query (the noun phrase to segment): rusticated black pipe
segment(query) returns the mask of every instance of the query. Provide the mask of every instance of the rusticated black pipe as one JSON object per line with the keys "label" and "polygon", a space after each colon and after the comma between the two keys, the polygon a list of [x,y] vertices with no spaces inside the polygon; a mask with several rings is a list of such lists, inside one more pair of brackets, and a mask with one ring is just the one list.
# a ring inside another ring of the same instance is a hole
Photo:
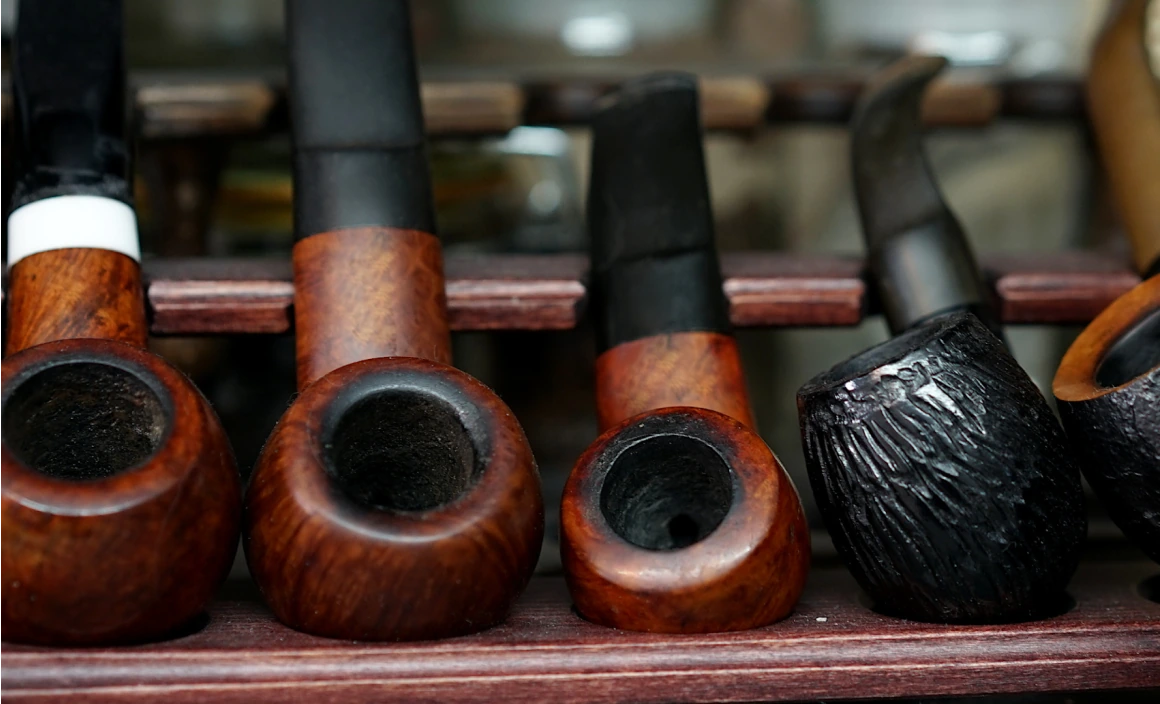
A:
{"label": "rusticated black pipe", "polygon": [[879,610],[902,617],[935,622],[1002,622],[1038,618],[1058,612],[1067,601],[1064,590],[1077,565],[1086,525],[1079,473],[1062,432],[1041,394],[1002,343],[969,247],[935,185],[921,147],[919,109],[924,88],[946,63],[938,57],[911,57],[892,65],[872,81],[861,99],[851,126],[853,174],[871,259],[871,277],[881,294],[894,337],[809,380],[797,393],[801,430],[811,484],[839,554]]}

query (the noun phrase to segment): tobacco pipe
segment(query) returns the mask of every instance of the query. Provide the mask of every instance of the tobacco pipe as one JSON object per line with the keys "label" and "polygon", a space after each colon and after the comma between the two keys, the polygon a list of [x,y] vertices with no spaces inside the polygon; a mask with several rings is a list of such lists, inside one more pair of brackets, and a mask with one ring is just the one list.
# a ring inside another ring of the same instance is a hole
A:
{"label": "tobacco pipe", "polygon": [[244,544],[251,572],[277,618],[295,629],[323,636],[368,640],[432,639],[476,632],[501,622],[530,579],[540,551],[544,519],[539,477],[525,434],[507,406],[485,385],[452,367],[440,244],[435,234],[433,204],[407,2],[399,0],[290,0],[287,4],[290,100],[294,157],[296,243],[293,250],[298,383],[300,394],[278,423],[261,455],[246,494]]}
{"label": "tobacco pipe", "polygon": [[[1116,300],[1077,337],[1062,360],[1052,385],[1062,422],[1078,453],[1085,476],[1116,524],[1150,557],[1160,563],[1160,83],[1149,67],[1149,50],[1145,45],[1146,12],[1155,14],[1154,24],[1160,28],[1160,2],[1125,2],[1095,46],[1088,84],[1089,112],[1115,199],[1132,243],[1135,261],[1146,280]],[[1160,37],[1151,51],[1153,66],[1160,66]]]}
{"label": "tobacco pipe", "polygon": [[14,49],[13,88],[18,121],[16,182],[8,225],[9,302],[7,356],[3,361],[2,506],[3,635],[6,640],[53,645],[111,644],[159,639],[199,614],[228,570],[237,549],[242,489],[230,446],[209,403],[184,375],[144,349],[147,335],[136,222],[131,193],[122,50],[122,9],[120,0],[39,0],[21,4]]}
{"label": "tobacco pipe", "polygon": [[684,74],[656,74],[627,82],[600,103],[593,119],[592,167],[588,207],[592,260],[591,296],[601,351],[595,366],[600,435],[578,460],[567,482],[561,506],[561,549],[567,583],[578,611],[589,621],[621,629],[678,633],[743,630],[769,624],[788,615],[801,594],[809,565],[809,532],[797,491],[775,456],[754,429],[740,358],[730,328],[715,245],[694,77]]}
{"label": "tobacco pipe", "polygon": [[811,485],[838,552],[879,611],[911,619],[938,622],[1000,622],[1033,619],[1056,613],[1065,606],[1065,586],[1076,568],[1087,525],[1079,473],[1063,433],[1042,396],[994,332],[999,326],[965,235],[947,207],[930,170],[921,141],[920,103],[925,88],[947,63],[938,57],[910,57],[891,65],[873,78],[858,102],[850,127],[855,188],[868,252],[868,268],[894,337],[809,380],[797,393],[801,432]]}

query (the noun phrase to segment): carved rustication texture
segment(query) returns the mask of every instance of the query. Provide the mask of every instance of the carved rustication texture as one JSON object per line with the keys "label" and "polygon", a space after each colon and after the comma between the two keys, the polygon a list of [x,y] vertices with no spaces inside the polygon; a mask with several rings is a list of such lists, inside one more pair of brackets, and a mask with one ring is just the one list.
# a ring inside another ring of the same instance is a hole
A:
{"label": "carved rustication texture", "polygon": [[1160,367],[1155,367],[1130,383],[1107,394],[1081,402],[1059,402],[1060,415],[1081,461],[1086,478],[1114,521],[1134,543],[1155,561],[1160,562]]}
{"label": "carved rustication texture", "polygon": [[994,622],[1026,620],[1058,613],[1066,607],[1065,587],[1076,567],[1087,527],[1079,473],[1062,431],[1036,387],[999,342],[973,315],[962,313],[935,319],[868,351],[811,380],[799,391],[798,404],[810,481],[834,541],[848,567],[880,611],[918,620],[954,622]]}

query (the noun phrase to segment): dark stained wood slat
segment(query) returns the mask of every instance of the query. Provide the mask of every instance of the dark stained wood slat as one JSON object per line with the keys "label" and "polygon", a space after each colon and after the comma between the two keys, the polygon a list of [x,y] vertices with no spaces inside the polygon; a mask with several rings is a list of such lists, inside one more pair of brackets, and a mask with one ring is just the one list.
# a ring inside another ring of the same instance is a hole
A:
{"label": "dark stained wood slat", "polygon": [[1070,588],[1077,605],[1068,613],[1046,621],[996,626],[943,626],[892,619],[865,609],[850,576],[841,569],[816,569],[795,614],[779,624],[748,632],[694,636],[663,636],[605,629],[584,621],[573,613],[561,579],[537,578],[506,624],[478,635],[429,643],[369,644],[329,640],[296,633],[277,623],[261,604],[242,600],[217,602],[208,627],[196,634],[159,644],[115,649],[55,650],[5,644],[3,650],[4,701],[137,701],[160,699],[170,702],[363,701],[651,702],[668,701],[771,701],[1147,688],[1160,686],[1160,605],[1141,596],[1140,583],[1158,570],[1151,562],[1084,564]]}
{"label": "dark stained wood slat", "polygon": [[865,305],[866,286],[862,278],[862,261],[853,257],[815,256],[798,256],[769,252],[733,253],[722,254],[722,269],[725,276],[724,288],[730,303],[730,318],[737,327],[857,325],[862,318]]}
{"label": "dark stained wood slat", "polygon": [[[285,333],[291,328],[293,292],[288,261],[168,259],[146,261],[145,269],[154,334]],[[446,257],[447,286],[451,325],[454,330],[557,330],[575,327],[584,307],[586,259],[579,255],[452,255]],[[869,308],[861,261],[852,257],[756,252],[732,253],[722,256],[732,320],[738,327],[857,325]],[[1140,280],[1123,258],[1087,252],[1063,252],[984,258],[984,267],[996,290],[1004,321],[1016,324],[1086,322]]]}
{"label": "dark stained wood slat", "polygon": [[985,258],[986,272],[996,289],[1001,306],[1001,316],[1006,323],[1076,324],[1089,322],[1116,298],[1140,282],[1140,277],[1133,271],[1126,258],[1085,252],[1054,252],[1036,256],[1024,255]]}
{"label": "dark stained wood slat", "polygon": [[[245,135],[286,130],[284,79],[277,70],[262,74],[213,76],[152,72],[132,76],[141,135],[148,139]],[[422,88],[425,115],[431,135],[501,134],[521,124],[574,125],[588,121],[595,100],[627,75],[535,77],[531,76],[500,77],[496,73],[476,80],[425,80]],[[790,72],[765,77],[705,76],[702,81],[705,127],[716,130],[750,130],[764,123],[845,123],[870,70],[853,68],[845,70]],[[1085,115],[1080,81],[1068,78],[989,82],[939,81],[925,103],[927,121],[934,126],[985,126],[1000,117],[1043,119],[1079,119]],[[4,92],[4,120],[10,118],[9,93]]]}

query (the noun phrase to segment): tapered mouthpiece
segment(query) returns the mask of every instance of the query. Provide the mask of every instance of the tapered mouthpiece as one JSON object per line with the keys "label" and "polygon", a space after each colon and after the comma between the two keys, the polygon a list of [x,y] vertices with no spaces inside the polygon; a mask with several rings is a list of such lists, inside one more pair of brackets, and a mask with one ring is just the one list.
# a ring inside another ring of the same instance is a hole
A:
{"label": "tapered mouthpiece", "polygon": [[856,107],[850,126],[855,191],[868,251],[869,266],[892,334],[898,334],[935,315],[961,309],[973,312],[1001,339],[1001,326],[964,231],[947,206],[931,170],[922,143],[921,102],[927,86],[948,63],[944,58],[916,56],[902,59],[876,75],[867,86]]}
{"label": "tapered mouthpiece", "polygon": [[298,239],[325,232],[358,227],[387,227],[434,232],[434,214],[408,2],[404,0],[288,0],[287,9],[289,56],[289,92],[294,146],[295,226]]}
{"label": "tapered mouthpiece", "polygon": [[728,332],[728,314],[714,242],[713,218],[705,167],[697,85],[692,75],[665,72],[631,80],[602,100],[592,121],[593,141],[588,213],[591,242],[593,303],[602,349],[656,334],[695,331]]}
{"label": "tapered mouthpiece", "polygon": [[12,78],[17,121],[17,155],[12,210],[42,199],[64,195],[91,195],[107,197],[131,204],[131,190],[128,185],[129,153],[126,144],[126,111],[122,32],[122,5],[120,0],[90,0],[81,3],[64,0],[39,0],[21,3],[14,45]]}

